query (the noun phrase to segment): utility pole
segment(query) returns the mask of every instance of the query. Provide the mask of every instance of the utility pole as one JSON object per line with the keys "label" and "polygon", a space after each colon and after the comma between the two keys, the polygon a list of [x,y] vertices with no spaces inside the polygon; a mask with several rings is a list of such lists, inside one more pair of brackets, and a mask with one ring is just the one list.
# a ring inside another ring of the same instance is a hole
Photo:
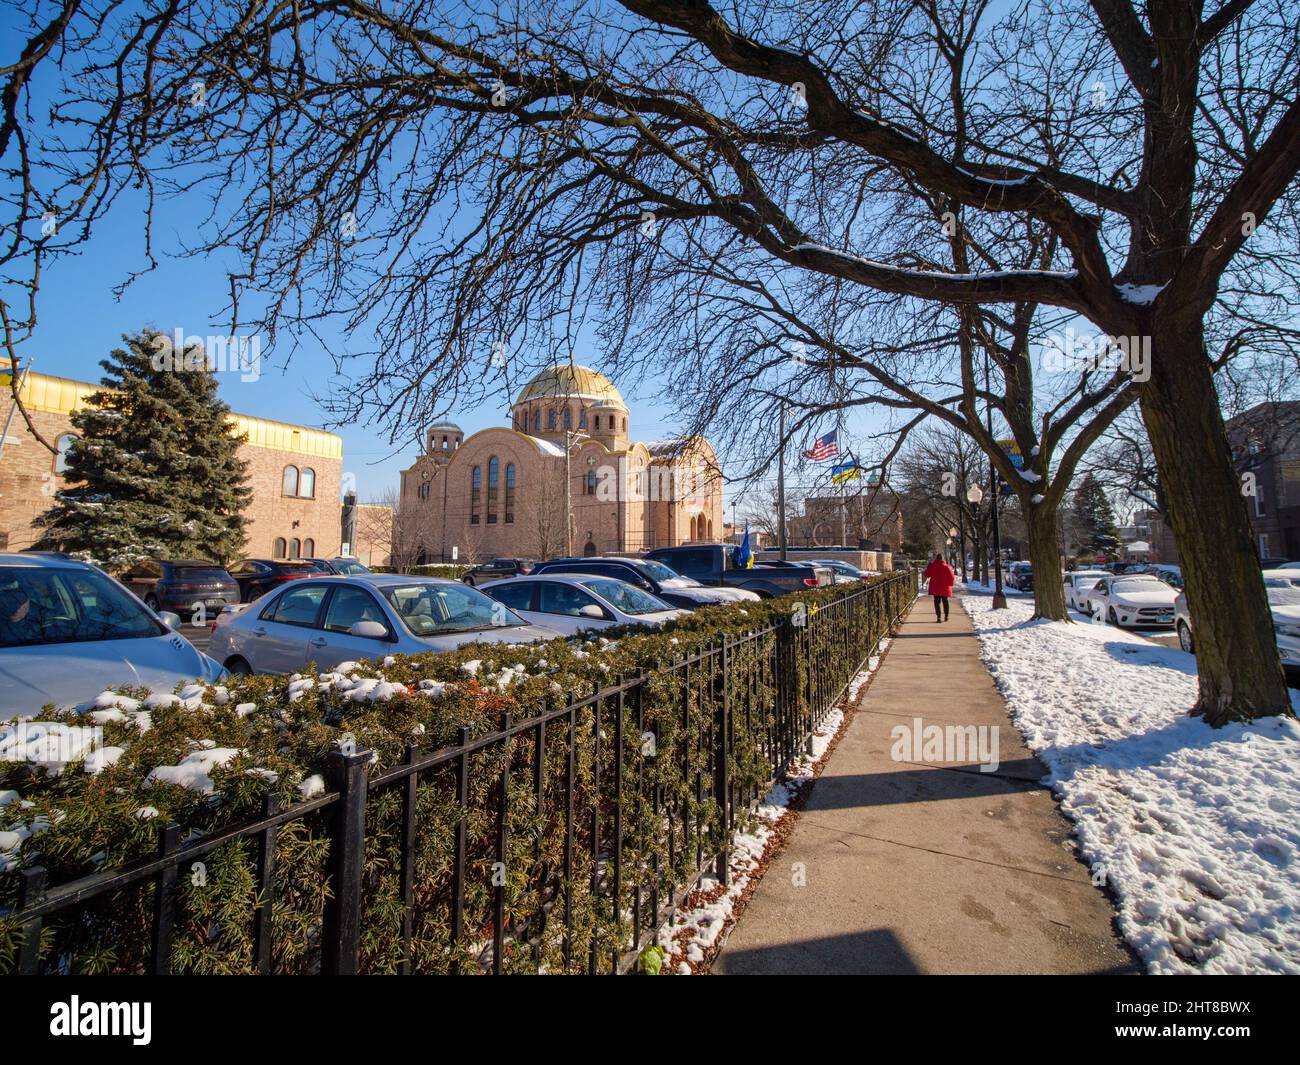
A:
{"label": "utility pole", "polygon": [[564,432],[565,470],[565,522],[566,528],[565,557],[572,557],[572,527],[573,523],[571,483],[571,434],[567,428]]}
{"label": "utility pole", "polygon": [[780,408],[779,431],[780,438],[778,456],[778,513],[777,517],[779,552],[780,561],[787,561],[787,546],[785,500],[784,456],[786,440],[785,403],[781,401]]}

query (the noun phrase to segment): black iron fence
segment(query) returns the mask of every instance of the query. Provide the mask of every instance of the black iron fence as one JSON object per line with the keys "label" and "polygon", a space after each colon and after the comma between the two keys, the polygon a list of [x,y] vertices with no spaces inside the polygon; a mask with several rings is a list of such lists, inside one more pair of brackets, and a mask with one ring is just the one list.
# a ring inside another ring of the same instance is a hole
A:
{"label": "black iron fence", "polygon": [[6,916],[22,929],[16,954],[5,967],[24,973],[77,971],[312,973],[399,972],[614,972],[626,970],[703,873],[727,880],[729,839],[772,782],[799,756],[860,668],[915,597],[915,575],[908,572],[817,604],[794,602],[787,617],[740,636],[719,638],[651,671],[611,678],[592,694],[523,720],[504,713],[497,728],[478,736],[462,728],[458,744],[432,752],[409,747],[401,764],[373,772],[366,751],[333,753],[326,793],[282,809],[268,797],[257,819],[186,841],[175,823],[161,827],[156,857],[52,887],[41,867],[21,870],[17,909]]}

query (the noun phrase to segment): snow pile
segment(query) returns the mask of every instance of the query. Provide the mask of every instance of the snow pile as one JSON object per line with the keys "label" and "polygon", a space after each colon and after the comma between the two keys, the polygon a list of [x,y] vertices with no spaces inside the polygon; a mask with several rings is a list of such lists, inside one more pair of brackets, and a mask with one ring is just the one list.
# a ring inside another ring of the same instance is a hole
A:
{"label": "snow pile", "polygon": [[1276,717],[1215,730],[1187,714],[1197,696],[1194,658],[1109,626],[1030,620],[1030,603],[1011,601],[1005,611],[991,612],[988,598],[969,597],[963,601],[974,622],[989,667],[1028,746],[1044,761],[1064,812],[1075,822],[1080,848],[1097,884],[1107,884],[1118,899],[1120,929],[1153,973],[1300,973],[1300,724]]}
{"label": "snow pile", "polygon": [[211,794],[215,791],[211,773],[216,767],[223,766],[243,752],[234,748],[203,747],[187,755],[176,766],[158,766],[151,770],[146,778],[146,784],[157,783],[171,783],[205,794]]}

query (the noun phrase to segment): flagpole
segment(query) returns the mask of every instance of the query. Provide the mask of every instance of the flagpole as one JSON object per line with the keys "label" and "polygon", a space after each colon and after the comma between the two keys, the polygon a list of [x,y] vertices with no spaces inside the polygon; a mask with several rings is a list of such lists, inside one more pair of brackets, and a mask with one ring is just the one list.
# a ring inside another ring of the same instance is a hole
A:
{"label": "flagpole", "polygon": [[785,499],[784,453],[786,442],[785,413],[785,404],[782,399],[780,407],[779,432],[780,436],[778,456],[778,486],[777,515],[779,555],[781,561],[787,561],[787,549]]}

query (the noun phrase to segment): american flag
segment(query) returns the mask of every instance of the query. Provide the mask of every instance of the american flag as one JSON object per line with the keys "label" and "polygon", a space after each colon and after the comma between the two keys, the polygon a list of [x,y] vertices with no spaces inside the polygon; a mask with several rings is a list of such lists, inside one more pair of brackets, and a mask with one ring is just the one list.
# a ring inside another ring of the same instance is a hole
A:
{"label": "american flag", "polygon": [[816,461],[821,461],[838,456],[837,437],[837,432],[834,430],[816,439],[811,449],[802,453],[804,457]]}

